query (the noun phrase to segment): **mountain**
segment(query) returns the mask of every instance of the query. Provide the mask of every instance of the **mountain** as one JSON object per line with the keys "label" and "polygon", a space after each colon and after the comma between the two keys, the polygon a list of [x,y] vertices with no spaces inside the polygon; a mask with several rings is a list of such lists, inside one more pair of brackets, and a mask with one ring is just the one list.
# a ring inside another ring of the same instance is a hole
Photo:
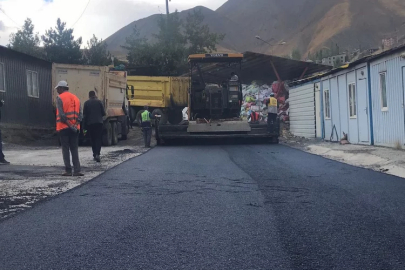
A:
{"label": "mountain", "polygon": [[[337,43],[342,51],[363,48],[379,47],[383,38],[390,37],[396,34],[405,32],[405,0],[228,0],[225,4],[215,11],[202,7],[196,7],[202,10],[205,17],[205,23],[209,25],[211,32],[227,34],[225,38],[218,46],[218,51],[251,51],[281,55],[289,54],[294,49],[299,49],[305,57],[309,52],[313,53],[322,48],[328,48]],[[157,20],[159,15],[155,15],[136,21],[125,27],[106,39],[110,51],[115,55],[125,55],[124,51],[120,46],[125,43],[125,38],[131,34],[133,28],[136,24],[142,35],[153,40],[152,34],[157,32]],[[254,38],[257,34],[264,40],[272,44],[286,44],[282,45],[271,46]],[[182,11],[179,16],[184,20],[189,11]]]}
{"label": "mountain", "polygon": [[[200,9],[205,19],[205,23],[209,25],[211,32],[220,34],[225,33],[226,35],[224,39],[217,48],[220,51],[225,52],[238,51],[243,49],[243,47],[239,46],[241,37],[241,35],[247,35],[240,28],[235,26],[238,24],[212,10],[204,7],[197,7],[194,9]],[[125,52],[120,46],[125,44],[125,39],[132,34],[133,28],[136,26],[140,32],[140,36],[148,38],[152,42],[154,39],[153,34],[157,34],[159,30],[157,24],[158,20],[161,15],[152,15],[152,16],[136,21],[124,27],[109,37],[105,40],[108,45],[108,50],[117,57],[125,56]],[[179,16],[184,22],[188,14],[191,10],[187,10],[179,13]]]}
{"label": "mountain", "polygon": [[[382,38],[392,35],[405,21],[405,1],[401,0],[229,0],[215,12],[234,21],[244,22],[245,29],[253,31],[263,39],[276,44],[282,41],[287,43],[283,46],[274,46],[274,53],[278,55],[289,53],[297,47],[304,55],[318,50],[323,47],[330,47],[331,43],[337,43],[341,50],[348,49],[379,47]],[[252,46],[251,39],[246,38],[246,43],[241,45],[248,49],[263,52],[270,53],[272,49],[265,43]]]}

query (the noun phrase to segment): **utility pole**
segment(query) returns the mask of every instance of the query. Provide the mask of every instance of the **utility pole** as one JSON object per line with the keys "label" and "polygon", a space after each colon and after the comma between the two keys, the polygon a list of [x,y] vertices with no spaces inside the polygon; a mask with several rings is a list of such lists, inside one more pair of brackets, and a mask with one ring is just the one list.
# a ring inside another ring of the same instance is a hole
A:
{"label": "utility pole", "polygon": [[168,17],[169,15],[169,0],[166,0],[166,11]]}

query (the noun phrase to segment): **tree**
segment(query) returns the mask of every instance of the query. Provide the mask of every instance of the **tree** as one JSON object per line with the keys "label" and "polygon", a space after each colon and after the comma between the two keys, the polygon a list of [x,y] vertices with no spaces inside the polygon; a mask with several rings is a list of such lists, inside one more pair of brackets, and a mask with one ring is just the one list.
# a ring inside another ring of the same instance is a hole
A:
{"label": "tree", "polygon": [[78,64],[82,63],[83,57],[80,48],[82,41],[81,37],[75,40],[73,34],[73,29],[66,29],[66,23],[58,19],[57,21],[57,25],[54,30],[52,28],[46,31],[45,35],[42,36],[42,40],[44,43],[44,48],[46,55],[47,59],[52,62],[60,63],[73,64]]}
{"label": "tree", "polygon": [[87,47],[84,51],[84,62],[89,65],[104,66],[108,66],[111,62],[111,56],[109,52],[107,50],[107,44],[101,39],[100,41],[94,34],[93,37],[89,42],[88,40]]}
{"label": "tree", "polygon": [[185,30],[185,37],[187,41],[189,46],[188,50],[189,54],[210,53],[216,50],[216,45],[225,38],[225,34],[221,34],[211,33],[208,25],[203,25],[204,19],[201,9],[194,9],[191,13],[189,12],[186,19]]}
{"label": "tree", "polygon": [[336,61],[334,63],[334,67],[336,68],[342,66],[343,63],[342,62],[339,56]]}
{"label": "tree", "polygon": [[133,65],[154,66],[158,68],[158,73],[167,76],[176,76],[184,73],[188,71],[187,58],[188,54],[212,52],[216,49],[216,45],[223,39],[224,35],[210,33],[208,25],[202,25],[204,17],[200,10],[188,14],[187,18],[185,23],[181,20],[177,11],[167,16],[162,14],[158,21],[159,32],[154,34],[155,42],[151,43],[144,37],[140,37],[140,33],[136,27],[131,36],[126,39],[126,43],[122,47],[128,50],[127,59]]}
{"label": "tree", "polygon": [[140,32],[135,25],[133,32],[130,36],[126,38],[126,43],[122,47],[128,51],[127,56],[128,63],[132,65],[145,66],[152,66],[158,64],[157,56],[159,53],[154,49],[157,49],[156,45],[152,45],[148,43],[148,40],[144,37],[140,37]]}
{"label": "tree", "polygon": [[301,51],[300,53],[299,49],[295,49],[292,51],[291,58],[291,59],[296,60],[301,60],[302,56],[301,55]]}
{"label": "tree", "polygon": [[186,68],[187,66],[186,58],[187,50],[186,51],[187,40],[185,36],[183,35],[182,30],[183,23],[179,16],[178,10],[168,16],[161,15],[158,21],[159,32],[154,35],[157,40],[156,46],[156,50],[159,52],[158,56],[160,60],[161,73],[168,75],[179,75],[187,70]]}
{"label": "tree", "polygon": [[9,47],[17,51],[38,57],[44,57],[43,53],[40,48],[40,41],[39,34],[34,32],[34,26],[31,19],[27,18],[24,23],[22,29],[17,31],[17,32],[10,35],[10,42]]}

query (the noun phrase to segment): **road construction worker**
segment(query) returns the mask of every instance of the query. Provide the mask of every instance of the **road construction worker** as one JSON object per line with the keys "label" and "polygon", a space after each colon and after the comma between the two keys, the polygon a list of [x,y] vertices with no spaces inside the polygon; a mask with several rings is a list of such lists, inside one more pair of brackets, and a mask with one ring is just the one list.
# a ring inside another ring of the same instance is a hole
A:
{"label": "road construction worker", "polygon": [[[60,81],[55,88],[59,95],[56,99],[56,129],[60,136],[60,142],[61,142],[63,158],[65,166],[65,172],[61,175],[66,176],[82,176],[78,150],[78,140],[80,129],[80,123],[83,117],[80,101],[75,95],[69,92],[69,87],[66,81]],[[73,170],[70,161],[70,155],[72,156]]]}
{"label": "road construction worker", "polygon": [[144,106],[144,111],[141,115],[141,124],[144,140],[145,146],[146,148],[150,148],[151,139],[152,135],[152,122],[151,124],[152,119],[155,119],[155,117],[161,117],[158,115],[157,114],[154,118],[153,115],[149,112],[149,108],[148,106]]}
{"label": "road construction worker", "polygon": [[268,102],[267,107],[268,105],[268,124],[275,124],[277,120],[278,110],[278,102],[276,98],[274,97],[274,93],[271,93]]}
{"label": "road construction worker", "polygon": [[[2,142],[1,129],[0,132],[0,164],[7,165],[5,164],[9,164],[11,163],[6,160],[2,150]],[[4,104],[4,101],[2,100],[0,100],[0,121],[1,119],[1,108]]]}
{"label": "road construction worker", "polygon": [[83,112],[84,121],[83,122],[83,129],[87,131],[91,139],[93,157],[95,161],[99,162],[101,161],[100,156],[102,143],[103,129],[103,118],[106,114],[105,111],[104,106],[101,101],[97,97],[95,91],[89,91],[89,99],[84,103]]}

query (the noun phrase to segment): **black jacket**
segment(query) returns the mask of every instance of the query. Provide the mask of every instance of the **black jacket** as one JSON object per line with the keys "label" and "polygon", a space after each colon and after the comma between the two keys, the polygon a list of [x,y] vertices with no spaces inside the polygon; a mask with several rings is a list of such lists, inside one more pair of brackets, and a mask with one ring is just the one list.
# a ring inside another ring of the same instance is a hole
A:
{"label": "black jacket", "polygon": [[84,117],[84,125],[86,126],[94,124],[103,123],[103,117],[106,115],[104,107],[102,103],[99,99],[95,98],[91,98],[84,103],[83,115]]}

